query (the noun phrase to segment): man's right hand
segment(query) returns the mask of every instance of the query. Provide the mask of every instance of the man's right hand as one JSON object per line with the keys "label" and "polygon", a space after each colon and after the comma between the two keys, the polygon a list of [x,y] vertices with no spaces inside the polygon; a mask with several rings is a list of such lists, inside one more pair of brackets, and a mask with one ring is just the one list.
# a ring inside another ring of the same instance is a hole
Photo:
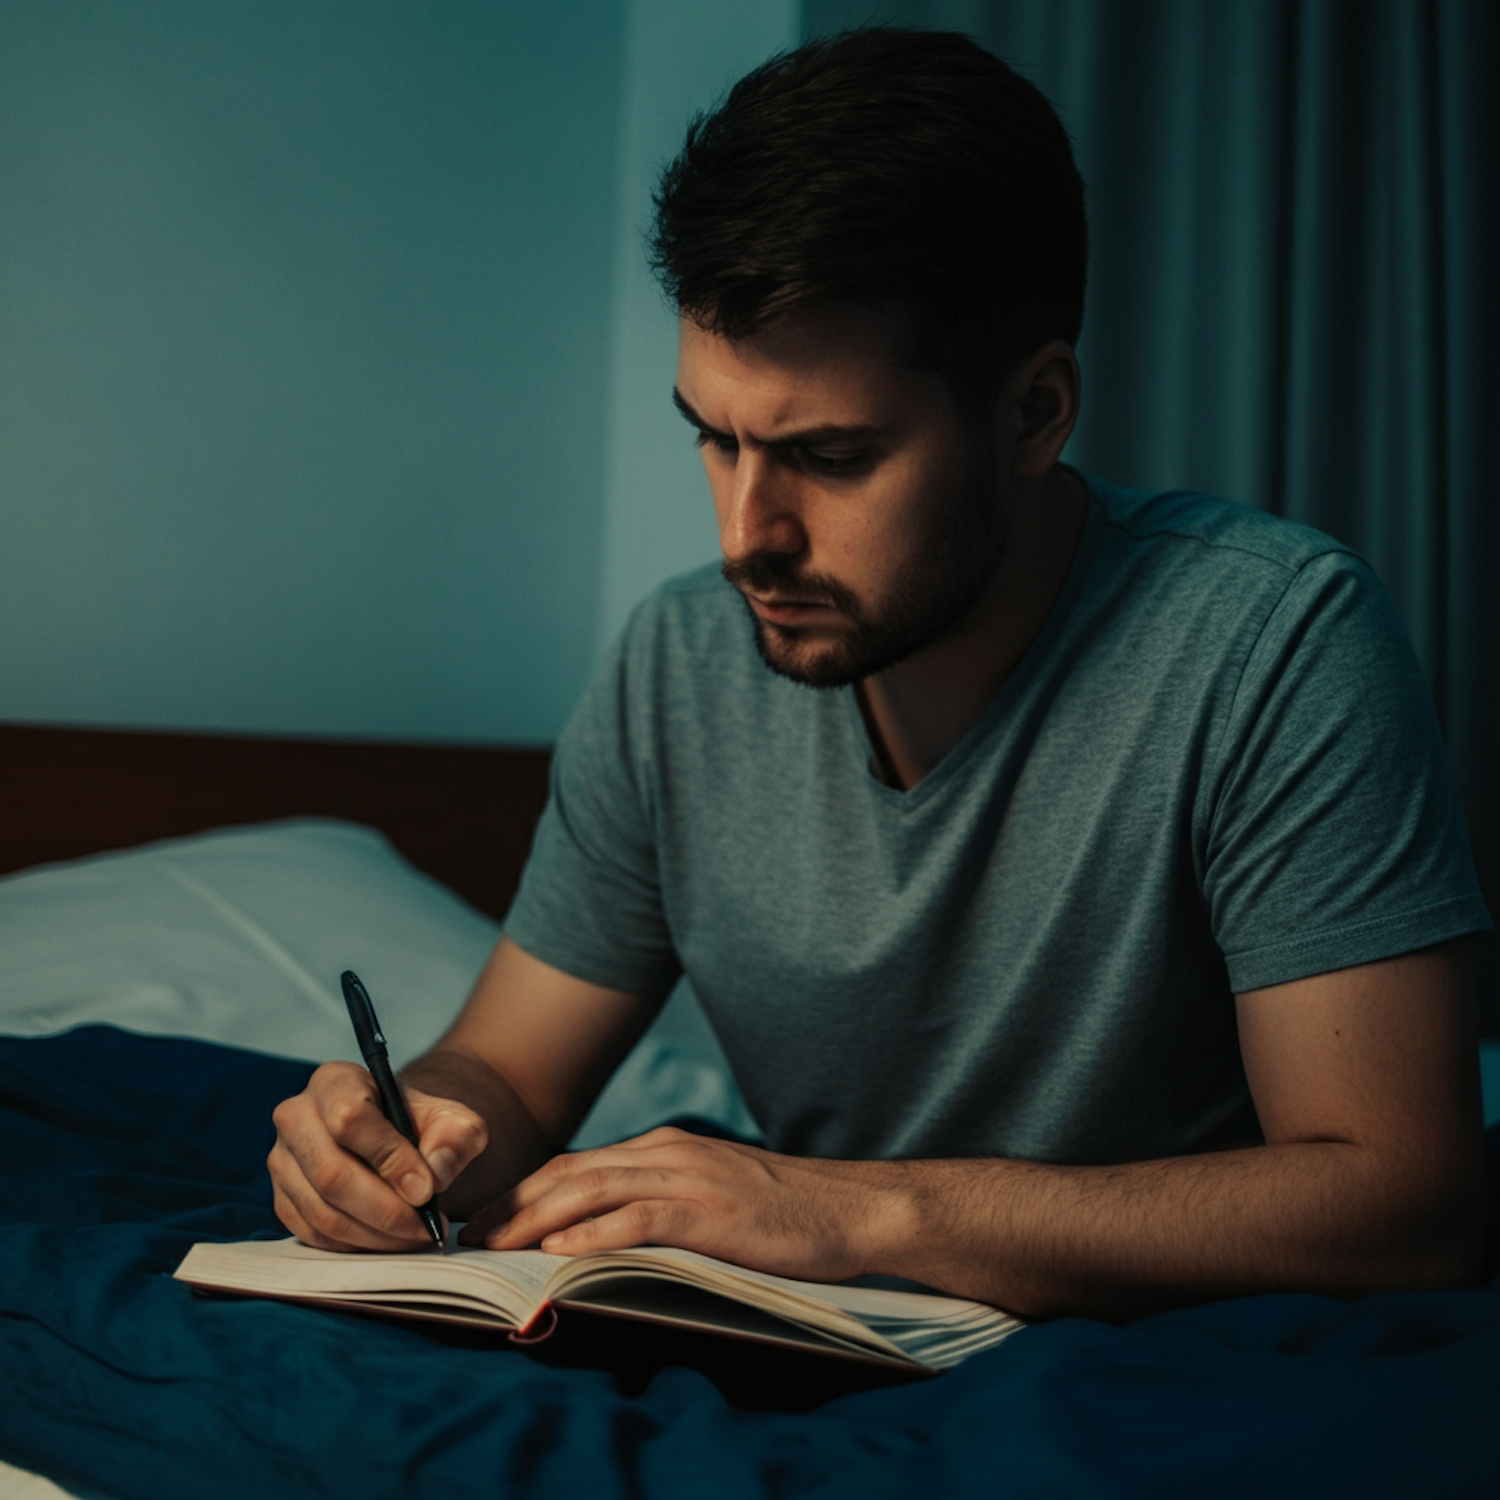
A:
{"label": "man's right hand", "polygon": [[607,989],[558,971],[502,937],[463,1010],[431,1051],[401,1069],[402,1088],[420,1143],[414,1148],[384,1119],[373,1077],[361,1066],[337,1061],[318,1068],[302,1093],[281,1103],[272,1114],[279,1135],[268,1159],[278,1216],[290,1231],[310,1246],[335,1250],[410,1250],[432,1243],[415,1209],[440,1193],[442,1211],[459,1220],[468,1219],[540,1166],[571,1136],[609,1074],[644,1029],[664,998]]}
{"label": "man's right hand", "polygon": [[322,1249],[400,1251],[430,1245],[430,1236],[414,1209],[446,1189],[466,1166],[485,1150],[489,1133],[483,1118],[467,1105],[404,1085],[403,1092],[421,1144],[415,1148],[384,1118],[374,1080],[364,1068],[348,1062],[330,1062],[318,1068],[302,1093],[283,1101],[272,1114],[278,1137],[268,1157],[277,1216],[302,1242]]}

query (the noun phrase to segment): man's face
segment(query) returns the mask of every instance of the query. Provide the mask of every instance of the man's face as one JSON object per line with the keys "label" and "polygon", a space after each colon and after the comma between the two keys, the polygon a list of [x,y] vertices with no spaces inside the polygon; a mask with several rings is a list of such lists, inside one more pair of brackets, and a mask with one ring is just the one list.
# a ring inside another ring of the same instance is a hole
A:
{"label": "man's face", "polygon": [[794,311],[757,335],[734,343],[682,322],[676,400],[698,435],[719,525],[725,577],[739,589],[753,618],[760,653],[773,670],[812,687],[836,687],[876,674],[961,627],[1001,560],[1003,541],[992,444],[962,426],[938,376],[902,368],[893,354],[887,318],[867,309],[841,304]]}

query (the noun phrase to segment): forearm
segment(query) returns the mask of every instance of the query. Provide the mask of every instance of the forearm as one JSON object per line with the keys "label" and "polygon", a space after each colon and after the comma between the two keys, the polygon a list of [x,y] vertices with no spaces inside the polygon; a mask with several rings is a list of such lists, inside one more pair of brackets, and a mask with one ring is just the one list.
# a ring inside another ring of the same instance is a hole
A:
{"label": "forearm", "polygon": [[1278,1290],[1318,1291],[1348,1297],[1375,1291],[1465,1283],[1475,1275],[1483,1212],[1482,1180],[1470,1164],[1434,1171],[1410,1167],[1397,1174],[1378,1154],[1343,1141],[1310,1141],[1107,1167],[1062,1167],[1011,1161],[977,1160],[859,1164],[872,1170],[867,1255],[871,1267],[1033,1316],[1082,1315],[1121,1319],[1192,1302]]}
{"label": "forearm", "polygon": [[462,1222],[509,1189],[548,1158],[556,1147],[506,1079],[484,1062],[465,1051],[441,1045],[401,1070],[400,1079],[424,1092],[463,1103],[483,1118],[487,1132],[486,1147],[437,1199],[448,1218]]}

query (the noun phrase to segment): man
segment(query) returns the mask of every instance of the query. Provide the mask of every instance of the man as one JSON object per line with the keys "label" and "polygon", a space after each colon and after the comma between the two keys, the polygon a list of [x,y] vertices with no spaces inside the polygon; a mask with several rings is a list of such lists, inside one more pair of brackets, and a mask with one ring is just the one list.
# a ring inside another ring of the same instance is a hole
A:
{"label": "man", "polygon": [[[559,743],[551,801],[504,937],[466,1008],[434,1051],[405,1071],[420,1152],[385,1124],[363,1070],[331,1063],[279,1110],[271,1166],[282,1220],[309,1244],[395,1250],[422,1243],[415,1206],[436,1190],[471,1242],[572,1253],[651,1241],[813,1280],[887,1272],[1024,1313],[1125,1317],[1186,1301],[1289,1287],[1338,1294],[1465,1282],[1476,1270],[1482,1197],[1471,995],[1457,939],[1486,925],[1420,673],[1369,570],[1330,539],[1223,502],[1122,491],[1059,464],[1077,414],[1085,241],[1081,187],[1062,126],[1034,88],[962,37],[875,29],[811,44],[754,72],[693,130],[658,193],[655,265],[682,314],[676,403],[698,435],[720,529],[724,568],[679,579],[642,607]],[[556,1156],[604,1081],[685,970],[722,1041],[769,1149],[661,1130],[603,1150]]]}

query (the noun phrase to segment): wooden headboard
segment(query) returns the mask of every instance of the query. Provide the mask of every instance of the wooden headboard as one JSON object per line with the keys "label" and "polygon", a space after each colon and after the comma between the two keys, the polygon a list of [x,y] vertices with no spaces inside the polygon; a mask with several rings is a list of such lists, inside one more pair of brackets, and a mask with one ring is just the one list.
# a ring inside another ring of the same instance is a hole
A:
{"label": "wooden headboard", "polygon": [[485,747],[124,731],[0,724],[0,873],[211,828],[297,815],[320,814],[364,823],[381,830],[410,861],[492,916],[502,916],[515,890],[545,798],[549,751],[538,747]]}

